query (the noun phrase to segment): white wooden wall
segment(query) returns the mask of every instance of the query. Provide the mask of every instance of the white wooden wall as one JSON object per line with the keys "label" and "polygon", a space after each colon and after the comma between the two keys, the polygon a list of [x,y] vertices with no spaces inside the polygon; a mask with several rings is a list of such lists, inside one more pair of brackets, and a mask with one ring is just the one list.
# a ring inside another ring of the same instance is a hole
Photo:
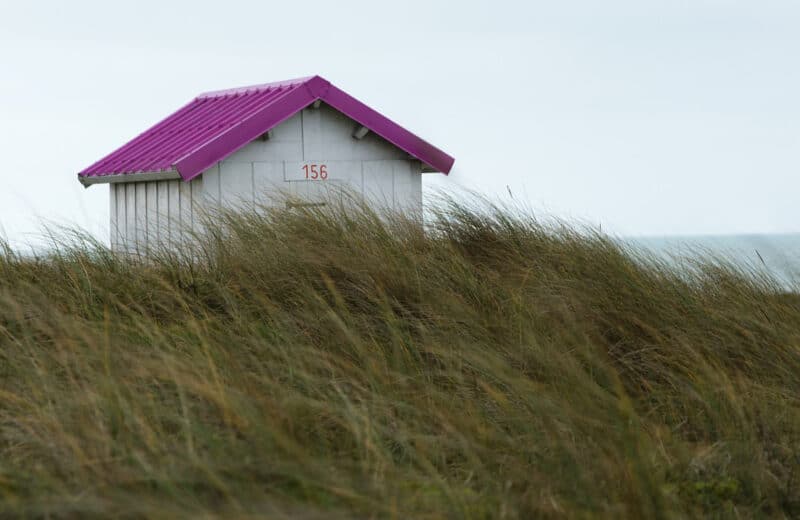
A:
{"label": "white wooden wall", "polygon": [[[311,202],[323,202],[342,187],[361,195],[377,208],[420,214],[422,208],[421,163],[371,132],[358,141],[352,135],[357,123],[323,103],[319,108],[307,108],[275,128],[268,140],[255,140],[189,183],[178,180],[111,184],[111,246],[117,251],[144,252],[158,244],[179,242],[191,234],[186,230],[199,231],[201,213],[208,208],[284,204],[286,195]],[[330,177],[326,180],[304,180],[303,164],[326,165]]]}
{"label": "white wooden wall", "polygon": [[[284,202],[278,193],[314,201],[328,196],[332,187],[345,187],[366,197],[370,202],[383,208],[408,211],[421,211],[422,200],[421,185],[421,163],[410,158],[407,154],[371,132],[359,141],[352,136],[356,123],[331,107],[323,104],[318,108],[307,108],[275,128],[267,141],[256,140],[203,174],[205,181],[204,189],[210,199],[227,207],[236,204],[258,203],[267,205]],[[327,181],[303,180],[301,166],[305,164],[326,164],[330,176]]]}
{"label": "white wooden wall", "polygon": [[191,237],[192,233],[199,231],[203,191],[203,178],[199,177],[188,183],[178,180],[110,184],[110,241],[112,250],[135,253],[144,253],[163,244],[178,244]]}

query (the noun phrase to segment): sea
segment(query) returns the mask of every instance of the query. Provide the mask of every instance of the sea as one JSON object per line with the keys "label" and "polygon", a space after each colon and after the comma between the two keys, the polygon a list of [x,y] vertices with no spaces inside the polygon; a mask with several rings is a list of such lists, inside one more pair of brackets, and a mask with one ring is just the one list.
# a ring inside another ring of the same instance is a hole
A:
{"label": "sea", "polygon": [[623,238],[623,242],[634,249],[677,263],[692,259],[713,257],[727,261],[743,270],[765,272],[792,289],[800,289],[800,233],[790,234],[703,235],[689,236],[656,236]]}

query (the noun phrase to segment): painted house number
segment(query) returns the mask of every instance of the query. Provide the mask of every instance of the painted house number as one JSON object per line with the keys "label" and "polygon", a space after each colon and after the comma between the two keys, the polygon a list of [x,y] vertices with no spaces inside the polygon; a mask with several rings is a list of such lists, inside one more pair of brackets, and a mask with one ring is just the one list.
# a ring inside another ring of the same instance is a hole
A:
{"label": "painted house number", "polygon": [[305,179],[308,180],[326,180],[328,177],[328,168],[327,164],[307,163],[309,164],[302,164],[301,169]]}

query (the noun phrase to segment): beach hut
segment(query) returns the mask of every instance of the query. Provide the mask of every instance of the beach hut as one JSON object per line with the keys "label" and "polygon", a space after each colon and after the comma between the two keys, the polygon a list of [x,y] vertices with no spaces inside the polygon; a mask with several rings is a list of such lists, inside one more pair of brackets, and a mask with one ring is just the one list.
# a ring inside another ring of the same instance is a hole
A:
{"label": "beach hut", "polygon": [[421,173],[429,172],[449,173],[455,159],[318,76],[201,94],[159,123],[78,174],[79,181],[86,187],[102,183],[110,185],[110,241],[113,251],[143,251],[158,244],[177,242],[189,230],[198,230],[203,212],[214,207],[228,208],[249,204],[270,205],[286,203],[286,196],[312,204],[324,204],[333,186],[345,188],[381,208],[419,213],[422,204]]}

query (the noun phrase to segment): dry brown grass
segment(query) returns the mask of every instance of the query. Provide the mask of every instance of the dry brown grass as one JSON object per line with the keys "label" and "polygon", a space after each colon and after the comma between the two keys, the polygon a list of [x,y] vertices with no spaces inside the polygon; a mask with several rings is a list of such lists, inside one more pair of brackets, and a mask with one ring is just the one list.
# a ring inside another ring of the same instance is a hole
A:
{"label": "dry brown grass", "polygon": [[387,224],[368,211],[324,208],[225,215],[193,249],[143,262],[119,257],[84,239],[36,259],[0,253],[0,515],[50,517],[521,518],[542,517],[675,518],[704,515],[739,518],[800,515],[800,300],[769,279],[709,261],[686,271],[634,256],[603,235],[540,223],[502,209],[441,204],[427,233],[400,218]]}

